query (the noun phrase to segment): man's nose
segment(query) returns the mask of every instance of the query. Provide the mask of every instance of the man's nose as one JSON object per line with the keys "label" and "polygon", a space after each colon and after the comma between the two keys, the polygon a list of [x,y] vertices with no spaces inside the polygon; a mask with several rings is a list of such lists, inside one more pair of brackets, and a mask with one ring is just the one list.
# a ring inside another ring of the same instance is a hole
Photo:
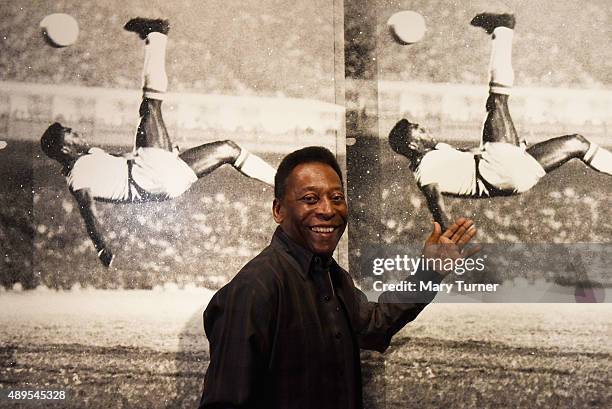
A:
{"label": "man's nose", "polygon": [[330,218],[334,216],[335,210],[332,201],[328,198],[323,198],[319,201],[319,205],[317,209],[317,213],[322,217],[325,217]]}

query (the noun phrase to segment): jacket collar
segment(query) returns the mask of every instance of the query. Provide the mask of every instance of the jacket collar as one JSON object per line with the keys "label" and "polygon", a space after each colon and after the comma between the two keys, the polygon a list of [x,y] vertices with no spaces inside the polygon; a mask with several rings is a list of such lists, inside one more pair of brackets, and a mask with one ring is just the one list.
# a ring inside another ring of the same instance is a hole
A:
{"label": "jacket collar", "polygon": [[330,270],[335,270],[338,266],[332,257],[324,257],[316,255],[309,250],[296,243],[278,226],[272,238],[271,245],[276,248],[286,252],[296,261],[299,267],[298,270],[303,279],[307,279],[313,263],[329,266]]}

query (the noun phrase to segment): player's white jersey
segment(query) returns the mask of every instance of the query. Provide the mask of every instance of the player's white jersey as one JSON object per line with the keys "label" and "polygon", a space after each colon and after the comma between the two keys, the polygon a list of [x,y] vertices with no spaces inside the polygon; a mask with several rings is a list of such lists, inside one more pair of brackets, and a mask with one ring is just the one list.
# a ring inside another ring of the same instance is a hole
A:
{"label": "player's white jersey", "polygon": [[75,163],[67,178],[68,185],[75,191],[83,189],[89,189],[94,198],[118,202],[129,201],[130,193],[128,177],[128,164],[125,157],[113,156],[98,148],[91,148],[88,154],[81,156]]}
{"label": "player's white jersey", "polygon": [[438,184],[439,190],[443,193],[465,196],[474,196],[485,187],[479,185],[483,182],[478,181],[477,177],[474,157],[473,153],[460,151],[446,144],[439,143],[435,149],[425,154],[414,173],[418,184],[424,186],[434,183]]}
{"label": "player's white jersey", "polygon": [[447,144],[441,143],[437,145],[435,149],[425,154],[414,173],[418,184],[424,186],[435,183],[442,193],[469,197],[488,196],[491,188],[511,193],[522,193],[534,186],[546,173],[540,164],[522,148],[508,143],[497,142],[495,143],[486,143],[481,150],[467,152],[458,150]]}
{"label": "player's white jersey", "polygon": [[132,202],[152,200],[163,200],[177,197],[184,193],[198,178],[193,171],[176,153],[157,148],[140,148],[133,154],[122,156],[111,155],[98,148],[92,148],[87,155],[80,157],[75,163],[67,178],[68,185],[74,190],[89,189],[94,199],[113,202]]}

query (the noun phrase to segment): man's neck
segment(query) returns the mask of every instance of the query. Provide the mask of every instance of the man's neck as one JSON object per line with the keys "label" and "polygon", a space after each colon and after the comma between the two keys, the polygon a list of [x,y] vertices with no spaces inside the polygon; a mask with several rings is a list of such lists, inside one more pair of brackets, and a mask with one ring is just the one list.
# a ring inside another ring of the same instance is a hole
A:
{"label": "man's neck", "polygon": [[86,154],[80,154],[82,155],[74,156],[67,156],[61,161],[60,162],[62,165],[62,172],[65,176],[66,175],[71,171],[74,166],[74,165],[79,158],[85,155]]}
{"label": "man's neck", "polygon": [[430,152],[435,149],[430,149],[423,153],[414,153],[409,159],[410,164],[409,166],[412,171],[415,171],[418,167],[420,165],[421,161],[426,154]]}

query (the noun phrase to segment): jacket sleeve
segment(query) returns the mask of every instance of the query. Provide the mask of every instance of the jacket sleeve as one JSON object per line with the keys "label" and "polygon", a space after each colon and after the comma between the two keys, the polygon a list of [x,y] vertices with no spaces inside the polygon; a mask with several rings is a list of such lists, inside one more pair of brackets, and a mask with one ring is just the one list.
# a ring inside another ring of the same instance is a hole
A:
{"label": "jacket sleeve", "polygon": [[210,346],[210,362],[205,376],[203,393],[199,408],[246,408],[259,406],[260,402],[256,402],[255,396],[262,396],[259,384],[262,380],[262,374],[266,373],[270,355],[273,332],[272,306],[274,302],[270,300],[270,292],[256,280],[251,281],[238,278],[234,280],[217,292],[204,312],[204,327]]}
{"label": "jacket sleeve", "polygon": [[[356,317],[353,317],[356,322],[355,329],[360,348],[384,352],[390,344],[392,336],[400,330],[409,322],[413,321],[418,315],[434,298],[437,293],[436,291],[386,291],[380,295],[377,302],[370,302],[362,291],[353,286]],[[442,281],[442,276],[434,271],[419,270],[415,275],[410,277],[410,281],[417,282],[430,282],[438,284]]]}

